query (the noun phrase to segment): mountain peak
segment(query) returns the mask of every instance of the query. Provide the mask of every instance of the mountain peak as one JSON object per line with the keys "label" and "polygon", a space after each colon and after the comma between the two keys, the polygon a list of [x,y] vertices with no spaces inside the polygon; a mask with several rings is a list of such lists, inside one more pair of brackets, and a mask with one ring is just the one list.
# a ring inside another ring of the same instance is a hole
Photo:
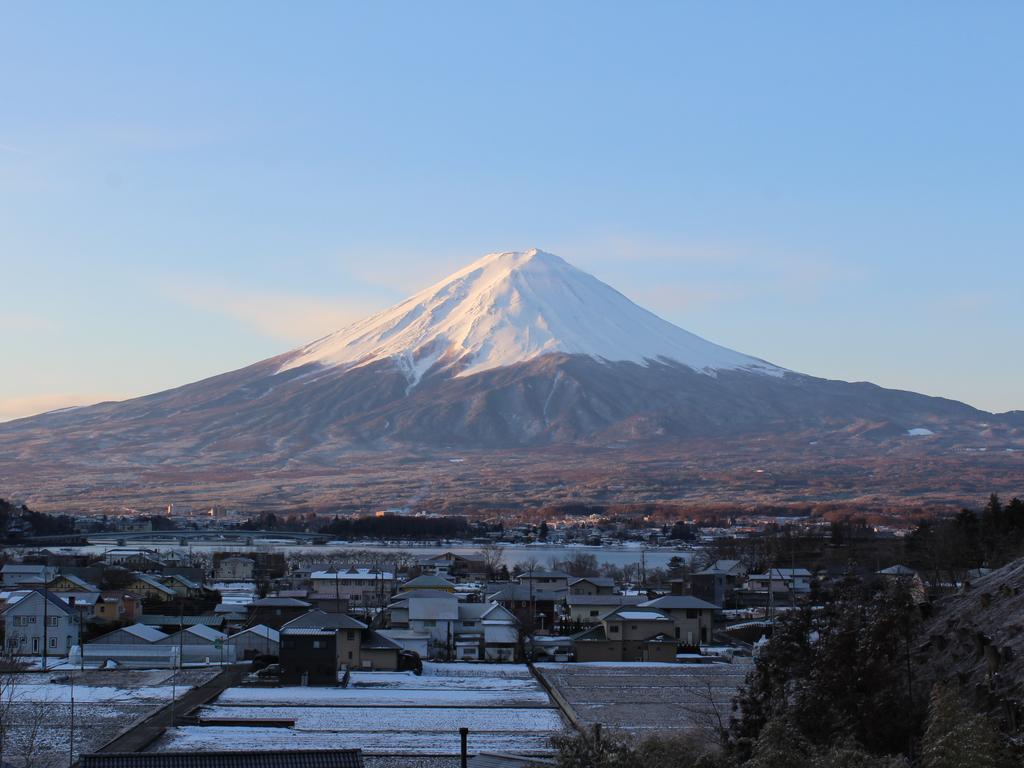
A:
{"label": "mountain peak", "polygon": [[470,375],[556,353],[586,355],[605,362],[662,363],[682,365],[713,376],[718,370],[740,370],[782,376],[783,369],[706,341],[641,308],[609,286],[553,254],[535,249],[490,253],[395,306],[285,355],[280,371],[311,365],[353,368],[390,358],[406,373],[412,387],[434,366],[452,369],[456,376]]}

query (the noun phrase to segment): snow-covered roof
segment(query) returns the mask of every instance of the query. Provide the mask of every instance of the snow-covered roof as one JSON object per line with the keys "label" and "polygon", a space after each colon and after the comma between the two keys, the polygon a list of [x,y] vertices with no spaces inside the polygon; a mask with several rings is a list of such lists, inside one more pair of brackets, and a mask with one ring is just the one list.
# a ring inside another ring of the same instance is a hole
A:
{"label": "snow-covered roof", "polygon": [[169,637],[169,635],[153,627],[143,624],[134,624],[123,628],[123,631],[134,636],[149,642],[155,642]]}
{"label": "snow-covered roof", "polygon": [[636,608],[618,609],[605,618],[612,619],[618,618],[629,621],[672,621],[671,618],[659,610],[653,609],[640,610]]}
{"label": "snow-covered roof", "polygon": [[183,631],[195,636],[212,642],[218,640],[222,640],[228,637],[226,634],[203,624],[197,624],[186,628]]}
{"label": "snow-covered roof", "polygon": [[261,624],[240,631],[230,636],[230,639],[234,639],[242,635],[248,634],[252,634],[264,639],[274,642],[279,642],[279,631]]}

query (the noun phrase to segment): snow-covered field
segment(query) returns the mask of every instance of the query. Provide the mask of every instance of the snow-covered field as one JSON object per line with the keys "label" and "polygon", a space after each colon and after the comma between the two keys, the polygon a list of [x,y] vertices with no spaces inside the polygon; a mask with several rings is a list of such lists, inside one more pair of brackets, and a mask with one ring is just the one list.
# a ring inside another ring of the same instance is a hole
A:
{"label": "snow-covered field", "polygon": [[406,708],[354,707],[240,707],[215,705],[201,708],[200,718],[232,718],[245,717],[275,719],[295,719],[295,730],[310,731],[351,732],[384,730],[393,725],[396,730],[408,730],[457,732],[459,727],[468,727],[472,732],[535,731],[539,732],[561,729],[561,721],[557,710],[543,708],[519,709],[417,707]]}
{"label": "snow-covered field", "polygon": [[[441,731],[421,731],[410,725],[408,730],[349,732],[309,732],[280,728],[214,727],[179,727],[162,737],[151,751],[192,751],[302,749],[335,749],[358,748],[369,754],[422,755],[458,755],[460,747],[457,720],[452,729]],[[521,753],[551,751],[547,733],[471,732],[469,736],[469,749],[471,753],[486,751]]]}
{"label": "snow-covered field", "polygon": [[296,721],[292,728],[233,726],[186,726],[169,730],[151,749],[156,751],[246,748],[251,749],[353,747],[370,754],[455,755],[459,750],[459,727],[469,727],[470,751],[541,752],[550,751],[549,737],[564,728],[561,715],[524,665],[427,664],[422,677],[407,673],[353,672],[348,688],[231,688],[199,712],[200,718],[282,718]]}

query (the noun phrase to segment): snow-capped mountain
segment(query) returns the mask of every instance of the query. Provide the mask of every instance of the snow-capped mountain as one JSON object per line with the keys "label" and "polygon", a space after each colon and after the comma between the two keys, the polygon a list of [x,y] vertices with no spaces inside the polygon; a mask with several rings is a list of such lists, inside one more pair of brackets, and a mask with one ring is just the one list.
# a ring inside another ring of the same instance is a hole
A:
{"label": "snow-capped mountain", "polygon": [[640,307],[609,286],[552,254],[533,249],[522,252],[491,253],[398,305],[312,343],[285,357],[280,372],[311,365],[349,369],[388,359],[399,362],[413,386],[430,368],[447,369],[460,378],[533,360],[547,354],[585,355],[605,362],[672,362],[709,375],[721,370],[743,370],[781,376],[785,371],[768,363],[713,344],[670,323]]}
{"label": "snow-capped mountain", "polygon": [[[714,469],[714,440],[772,447],[772,458],[828,442],[830,472],[841,471],[844,445],[873,457],[871,445],[905,446],[907,450],[949,452],[979,443],[1023,447],[1024,425],[1019,416],[987,414],[958,402],[857,383],[825,380],[794,372],[708,342],[644,310],[604,283],[546,252],[531,251],[490,254],[398,305],[301,348],[237,370],[146,397],[45,414],[0,425],[0,494],[26,495],[44,485],[71,503],[99,486],[129,501],[157,482],[165,489],[187,487],[198,477],[231,495],[269,483],[265,492],[275,498],[329,483],[345,462],[355,462],[360,473],[391,459],[399,463],[391,478],[402,478],[402,455],[426,456],[436,452],[526,449],[523,462],[534,461],[540,447],[550,456],[566,444],[590,451],[629,445],[635,461],[688,444]],[[367,450],[382,458],[365,462],[350,458]]]}

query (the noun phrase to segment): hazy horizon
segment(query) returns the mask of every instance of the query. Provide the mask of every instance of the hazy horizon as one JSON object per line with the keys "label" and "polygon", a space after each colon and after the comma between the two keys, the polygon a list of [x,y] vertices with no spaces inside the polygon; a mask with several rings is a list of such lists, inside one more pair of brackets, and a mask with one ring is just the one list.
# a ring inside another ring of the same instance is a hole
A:
{"label": "hazy horizon", "polygon": [[604,3],[529,4],[512,9],[468,5],[446,11],[409,4],[383,8],[308,3],[300,8],[185,3],[169,7],[108,3],[100,7],[8,5],[0,14],[0,63],[9,75],[0,123],[0,261],[5,287],[0,339],[7,374],[0,383],[0,421],[71,405],[153,393],[269,358],[385,308],[488,252],[541,247],[584,269],[667,320],[718,344],[800,372],[950,397],[990,411],[1024,409],[1024,324],[1015,305],[1024,276],[1024,142],[1017,88],[1024,71],[1018,38],[1024,7],[1000,2],[981,10],[948,4],[889,4],[685,7],[663,2],[627,9]]}

